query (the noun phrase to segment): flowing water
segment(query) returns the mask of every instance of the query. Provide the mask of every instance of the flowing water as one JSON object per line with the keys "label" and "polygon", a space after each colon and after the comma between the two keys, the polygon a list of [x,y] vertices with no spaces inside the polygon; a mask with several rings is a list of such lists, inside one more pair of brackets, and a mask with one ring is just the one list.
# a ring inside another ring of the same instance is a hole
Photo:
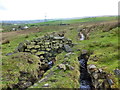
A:
{"label": "flowing water", "polygon": [[79,58],[80,66],[80,90],[92,90],[92,85],[90,76],[87,70],[87,60],[83,57],[85,56],[83,56]]}
{"label": "flowing water", "polygon": [[80,34],[81,36],[80,40],[84,40],[85,38],[85,37],[82,33]]}

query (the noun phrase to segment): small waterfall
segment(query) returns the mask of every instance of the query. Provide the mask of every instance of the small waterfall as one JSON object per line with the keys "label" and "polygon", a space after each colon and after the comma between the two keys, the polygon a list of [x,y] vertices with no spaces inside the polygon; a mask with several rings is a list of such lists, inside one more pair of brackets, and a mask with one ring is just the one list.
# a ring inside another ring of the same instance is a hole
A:
{"label": "small waterfall", "polygon": [[80,34],[81,36],[80,40],[84,40],[85,38],[85,37],[82,33]]}
{"label": "small waterfall", "polygon": [[80,38],[80,40],[85,40],[85,37],[83,33],[79,32],[79,34],[78,34]]}

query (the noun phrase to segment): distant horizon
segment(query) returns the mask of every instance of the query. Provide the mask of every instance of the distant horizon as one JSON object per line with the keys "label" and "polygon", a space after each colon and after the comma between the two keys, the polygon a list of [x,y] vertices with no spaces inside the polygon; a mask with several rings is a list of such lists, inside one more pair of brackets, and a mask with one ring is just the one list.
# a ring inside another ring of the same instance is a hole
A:
{"label": "distant horizon", "polygon": [[[63,18],[48,18],[47,20],[54,20],[67,19],[77,19],[87,18],[91,17],[89,18],[94,17],[106,17],[115,16],[119,16],[117,15],[100,15],[98,16],[88,16],[76,17]],[[1,21],[28,21],[41,20],[45,20],[44,18],[42,19],[27,19],[29,20],[25,19],[27,20],[22,19],[24,20],[18,20],[20,19],[16,20],[0,20]]]}

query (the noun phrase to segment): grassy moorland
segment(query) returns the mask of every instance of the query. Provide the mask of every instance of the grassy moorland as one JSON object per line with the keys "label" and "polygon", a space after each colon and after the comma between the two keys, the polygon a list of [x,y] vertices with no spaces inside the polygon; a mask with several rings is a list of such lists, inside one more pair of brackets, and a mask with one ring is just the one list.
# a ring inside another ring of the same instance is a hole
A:
{"label": "grassy moorland", "polygon": [[[37,29],[31,26],[28,30],[19,31],[15,31],[9,32],[9,34],[14,32],[14,35],[8,36],[8,32],[4,32],[4,39],[3,41],[9,40],[9,42],[8,43],[4,43],[1,45],[2,51],[2,87],[5,88],[17,88],[17,86],[23,87],[27,80],[28,81],[36,81],[29,86],[29,88],[43,88],[45,87],[43,86],[48,85],[50,86],[44,88],[47,88],[79,88],[80,86],[79,80],[80,76],[80,71],[79,73],[80,68],[80,64],[79,63],[78,58],[81,54],[82,50],[86,50],[91,53],[88,60],[88,65],[93,64],[97,66],[97,68],[100,68],[109,74],[114,83],[114,84],[110,86],[113,88],[118,88],[118,82],[119,84],[118,78],[114,73],[115,69],[119,68],[118,61],[118,56],[119,58],[118,52],[118,48],[120,47],[118,43],[118,39],[119,27],[117,27],[117,17],[99,17],[95,18],[90,18],[71,20],[62,21],[62,23],[66,23],[71,25],[66,25],[62,26],[58,25],[54,25],[54,24],[59,24],[60,21],[53,21],[34,24],[37,25]],[[42,67],[37,63],[41,63],[35,55],[33,55],[22,53],[18,53],[8,56],[6,56],[6,54],[12,52],[16,49],[20,42],[24,42],[24,40],[32,40],[35,38],[41,37],[47,34],[52,34],[50,33],[55,32],[60,33],[64,31],[65,33],[65,37],[71,39],[74,44],[73,48],[72,46],[73,53],[69,55],[66,57],[68,53],[64,51],[59,54],[55,57],[56,61],[52,68],[48,70],[43,74],[41,78],[38,78],[39,74],[39,67]],[[79,36],[77,35],[80,31],[86,36],[85,40],[81,41]],[[57,67],[61,64],[65,64],[62,70]],[[38,26],[41,25],[42,24],[53,24],[53,25],[45,26]],[[28,61],[32,61],[33,63],[32,64],[28,63]],[[26,72],[26,74],[22,73]]]}
{"label": "grassy moorland", "polygon": [[[116,16],[113,16],[109,17],[95,17],[87,18],[79,19],[65,20],[61,20],[51,21],[39,23],[34,24],[34,25],[38,25],[49,24],[55,25],[56,24],[62,24],[60,23],[67,24],[73,24],[83,22],[95,22],[104,21],[117,20],[117,17]],[[30,25],[31,25],[31,24],[30,23]]]}

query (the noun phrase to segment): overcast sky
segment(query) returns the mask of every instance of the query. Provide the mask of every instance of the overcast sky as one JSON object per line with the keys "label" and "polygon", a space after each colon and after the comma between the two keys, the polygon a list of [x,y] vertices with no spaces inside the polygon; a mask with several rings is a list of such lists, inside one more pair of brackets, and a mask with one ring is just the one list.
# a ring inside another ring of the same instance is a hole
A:
{"label": "overcast sky", "polygon": [[91,16],[108,15],[117,15],[118,13],[118,1],[120,0],[0,0],[0,20],[29,20],[40,19],[44,19],[46,14],[47,18],[47,19],[58,18],[65,18],[76,17]]}

